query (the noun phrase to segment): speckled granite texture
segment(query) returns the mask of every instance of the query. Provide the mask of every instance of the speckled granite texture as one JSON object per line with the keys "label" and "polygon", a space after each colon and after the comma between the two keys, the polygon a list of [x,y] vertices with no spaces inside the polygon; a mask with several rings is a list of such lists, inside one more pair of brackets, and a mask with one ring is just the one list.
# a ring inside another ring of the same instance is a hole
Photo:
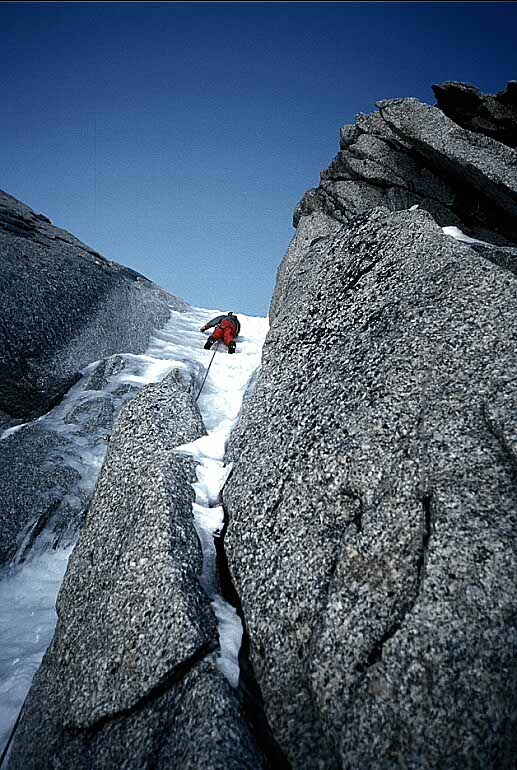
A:
{"label": "speckled granite texture", "polygon": [[230,522],[225,542],[229,565],[242,604],[250,640],[250,654],[274,735],[296,770],[393,770],[469,770],[513,768],[517,751],[517,355],[517,281],[513,273],[489,261],[472,248],[445,235],[427,212],[377,209],[336,228],[334,219],[320,210],[303,217],[279,275],[260,373],[227,452],[235,467],[223,493]]}
{"label": "speckled granite texture", "polygon": [[445,226],[461,226],[467,234],[499,246],[513,246],[517,240],[517,151],[489,136],[464,129],[448,117],[438,108],[427,105],[414,98],[381,100],[377,104],[379,111],[369,115],[359,114],[354,125],[343,126],[340,133],[340,151],[328,168],[321,172],[319,188],[307,191],[295,210],[293,221],[295,228],[303,217],[317,210],[339,222],[346,223],[362,212],[381,206],[391,211],[406,210],[415,205],[429,212],[438,224]]}
{"label": "speckled granite texture", "polygon": [[78,379],[78,371],[89,363],[119,352],[142,353],[147,348],[152,329],[165,325],[171,308],[179,310],[189,307],[186,303],[161,289],[134,271],[106,259],[65,231],[53,226],[48,219],[0,190],[0,387],[0,413],[15,418],[29,419],[47,412]]}
{"label": "speckled granite texture", "polygon": [[215,617],[198,579],[202,565],[202,555],[192,516],[193,460],[177,458],[172,449],[204,434],[203,424],[184,373],[175,370],[161,383],[149,386],[125,406],[116,422],[106,460],[77,545],[73,553],[58,599],[59,620],[54,639],[34,680],[15,741],[9,770],[41,770],[65,767],[88,769],[135,768],[188,770],[226,768],[257,770],[263,766],[246,722],[240,716],[240,701],[214,664],[218,641]]}

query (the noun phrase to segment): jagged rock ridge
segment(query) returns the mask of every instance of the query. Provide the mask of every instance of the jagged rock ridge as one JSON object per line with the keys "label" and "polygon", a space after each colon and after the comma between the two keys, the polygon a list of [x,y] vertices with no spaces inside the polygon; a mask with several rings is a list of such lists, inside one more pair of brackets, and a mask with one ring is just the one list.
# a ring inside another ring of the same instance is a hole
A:
{"label": "jagged rock ridge", "polygon": [[506,89],[494,95],[484,95],[476,88],[468,84],[456,82],[449,82],[432,87],[437,100],[437,104],[442,111],[457,124],[472,131],[485,134],[513,148],[517,148],[517,81],[509,81]]}
{"label": "jagged rock ridge", "polygon": [[[514,532],[517,518],[516,342],[515,150],[458,125],[439,111],[412,99],[380,102],[380,111],[342,130],[342,150],[317,189],[307,194],[296,211],[297,232],[279,271],[261,370],[253,382],[226,457],[235,464],[223,495],[229,517],[228,562],[246,620],[250,655],[270,727],[293,769],[513,768],[516,753],[517,551]],[[214,667],[214,620],[197,582],[200,549],[191,524],[189,463],[173,456],[172,448],[204,431],[192,399],[192,385],[177,373],[131,402],[121,414],[83,532],[59,599],[59,627],[26,703],[12,757],[12,768],[79,767],[261,768],[267,762],[257,750],[239,700]],[[461,244],[442,232],[451,223],[492,244]]]}
{"label": "jagged rock ridge", "polygon": [[[317,189],[309,191],[295,212],[296,234],[279,270],[261,369],[227,453],[235,468],[223,492],[230,523],[226,541],[228,563],[241,601],[249,637],[250,656],[275,736],[294,768],[334,770],[512,768],[517,754],[517,676],[513,662],[517,653],[517,484],[517,397],[516,152],[498,141],[458,126],[440,111],[410,98],[379,103],[380,113],[358,117],[357,124],[341,131],[341,150]],[[461,243],[444,234],[440,226],[452,224],[505,246]]]}
{"label": "jagged rock ridge", "polygon": [[378,102],[379,111],[368,115],[359,115],[355,125],[341,128],[340,151],[327,170],[322,172],[320,186],[307,192],[295,211],[293,222],[296,227],[301,217],[319,209],[344,224],[362,211],[381,205],[391,211],[403,210],[415,205],[430,212],[441,226],[462,224],[469,235],[499,245],[510,245],[517,240],[517,153],[489,136],[463,129],[436,107],[430,107],[415,99],[396,99]]}

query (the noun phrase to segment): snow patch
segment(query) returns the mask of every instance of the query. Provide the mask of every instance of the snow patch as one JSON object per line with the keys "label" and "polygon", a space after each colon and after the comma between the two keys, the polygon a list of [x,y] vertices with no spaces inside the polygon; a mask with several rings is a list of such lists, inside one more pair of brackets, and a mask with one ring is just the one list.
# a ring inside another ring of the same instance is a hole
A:
{"label": "snow patch", "polygon": [[447,235],[451,236],[457,240],[468,243],[477,243],[484,244],[489,246],[493,246],[493,244],[490,244],[481,240],[475,239],[468,236],[461,231],[458,227],[454,226],[447,226],[442,228],[443,232]]}
{"label": "snow patch", "polygon": [[[223,460],[228,439],[238,417],[244,393],[252,375],[259,365],[263,341],[268,330],[268,319],[249,318],[239,314],[243,331],[247,333],[237,339],[237,355],[228,356],[226,347],[220,346],[216,351],[213,363],[197,402],[208,434],[192,442],[176,447],[175,452],[193,457],[198,463],[196,471],[197,481],[192,485],[196,496],[193,505],[194,522],[203,550],[203,569],[200,581],[212,602],[212,606],[218,620],[220,651],[217,661],[218,667],[233,687],[237,686],[239,678],[239,667],[238,656],[242,638],[242,625],[236,610],[217,593],[216,551],[214,539],[222,530],[224,522],[224,512],[221,504],[221,490],[231,470],[231,465],[225,466]],[[200,326],[206,322],[200,317]],[[211,359],[206,358],[206,367]]]}
{"label": "snow patch", "polygon": [[23,423],[18,425],[17,425],[4,430],[0,435],[0,441],[4,440],[4,439],[13,434],[29,423]]}
{"label": "snow patch", "polygon": [[48,551],[37,559],[3,572],[0,586],[0,749],[5,746],[17,717],[46,649],[52,638],[57,620],[55,605],[58,593],[73,547],[64,550]]}
{"label": "snow patch", "polygon": [[239,680],[240,672],[238,658],[242,641],[243,629],[241,621],[234,607],[222,599],[220,595],[216,594],[211,604],[218,620],[221,652],[218,661],[219,668],[232,686],[237,688]]}

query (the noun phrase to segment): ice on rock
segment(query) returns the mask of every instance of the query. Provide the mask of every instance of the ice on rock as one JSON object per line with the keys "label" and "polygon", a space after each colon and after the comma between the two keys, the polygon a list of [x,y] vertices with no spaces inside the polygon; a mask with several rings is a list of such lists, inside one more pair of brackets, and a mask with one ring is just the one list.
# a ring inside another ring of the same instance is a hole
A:
{"label": "ice on rock", "polygon": [[[242,627],[236,611],[217,594],[215,536],[223,529],[224,514],[220,501],[220,491],[231,469],[223,464],[226,443],[238,416],[244,391],[251,376],[260,363],[262,345],[269,326],[266,318],[249,317],[238,313],[243,331],[237,341],[237,354],[228,355],[226,347],[220,343],[197,403],[209,434],[196,441],[176,448],[177,453],[190,455],[198,461],[193,520],[203,548],[204,560],[201,582],[210,597],[218,620],[221,649],[218,663],[222,672],[234,687],[239,677],[238,656],[242,634]],[[169,322],[154,334],[144,355],[120,354],[120,368],[106,378],[104,388],[85,390],[84,382],[94,374],[100,362],[93,362],[81,372],[82,378],[55,409],[34,421],[71,439],[74,449],[56,453],[45,461],[70,466],[80,472],[80,487],[93,490],[107,448],[104,435],[94,433],[87,438],[82,430],[80,407],[88,401],[123,391],[123,386],[132,386],[132,392],[117,399],[118,409],[139,389],[150,383],[159,382],[174,368],[194,386],[194,393],[198,394],[213,353],[203,349],[208,335],[199,331],[206,321],[224,311],[192,307],[188,312],[171,311]],[[22,564],[13,563],[0,574],[0,752],[5,745],[44,653],[52,637],[56,623],[55,602],[72,548],[52,550],[49,537],[49,550]],[[0,434],[1,441],[25,426],[17,424]],[[70,491],[70,501],[72,505],[75,490]],[[73,410],[74,420],[69,420]]]}
{"label": "ice on rock", "polygon": [[51,640],[57,619],[55,605],[57,594],[63,578],[72,548],[55,551],[48,551],[37,559],[10,569],[0,578],[0,751],[4,747],[46,649]]}
{"label": "ice on rock", "polygon": [[238,661],[238,657],[241,644],[243,631],[242,624],[235,608],[222,599],[221,595],[216,595],[211,603],[218,620],[218,625],[221,651],[218,661],[219,668],[233,687],[237,687],[240,673]]}
{"label": "ice on rock", "polygon": [[[196,472],[197,480],[193,485],[196,497],[193,507],[195,526],[203,548],[204,562],[201,583],[211,599],[218,621],[221,652],[218,659],[219,668],[233,687],[237,686],[239,677],[238,655],[242,637],[242,624],[234,608],[217,593],[215,536],[221,532],[224,522],[224,512],[220,502],[221,490],[231,470],[231,465],[224,467],[223,460],[228,439],[239,413],[245,389],[253,373],[259,365],[263,341],[268,329],[267,319],[246,317],[239,314],[241,321],[243,336],[239,336],[236,355],[229,356],[224,345],[216,350],[211,368],[197,402],[208,434],[193,442],[176,447],[175,452],[193,457],[198,463]],[[201,317],[199,327],[205,322]]]}
{"label": "ice on rock", "polygon": [[450,236],[460,241],[468,243],[479,243],[488,245],[492,245],[478,239],[473,238],[463,233],[461,229],[455,226],[446,226],[441,228],[445,234]]}
{"label": "ice on rock", "polygon": [[181,454],[188,455],[200,461],[204,459],[222,460],[225,451],[226,435],[218,432],[201,438],[194,442],[177,447],[175,451]]}
{"label": "ice on rock", "polygon": [[203,506],[198,503],[193,503],[193,510],[195,522],[201,527],[212,533],[212,535],[221,531],[224,523],[224,512],[222,506],[212,506],[214,507]]}

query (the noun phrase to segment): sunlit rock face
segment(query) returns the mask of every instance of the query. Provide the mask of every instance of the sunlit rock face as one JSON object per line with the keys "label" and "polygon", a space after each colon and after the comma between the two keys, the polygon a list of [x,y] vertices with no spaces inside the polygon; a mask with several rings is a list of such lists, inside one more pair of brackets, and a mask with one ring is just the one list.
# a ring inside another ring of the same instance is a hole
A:
{"label": "sunlit rock face", "polygon": [[462,224],[469,234],[497,245],[513,245],[517,240],[517,151],[486,134],[464,129],[437,107],[431,107],[413,98],[384,100],[377,103],[379,111],[368,115],[358,115],[355,125],[341,128],[340,151],[327,170],[322,172],[320,186],[307,192],[295,210],[294,225],[298,225],[300,217],[319,210],[344,224],[361,212],[381,205],[391,211],[403,210],[416,205],[430,213],[438,224],[445,226]]}
{"label": "sunlit rock face", "polygon": [[142,353],[147,346],[152,329],[165,323],[169,316],[169,307],[186,308],[186,303],[160,289],[138,273],[106,259],[67,232],[53,226],[46,218],[0,190],[0,302],[2,309],[0,321],[0,423],[6,424],[9,418],[29,419],[47,412],[79,378],[78,371],[92,362],[121,351]]}
{"label": "sunlit rock face", "polygon": [[[341,150],[316,191],[309,191],[295,212],[296,234],[280,269],[270,312],[271,327],[264,346],[262,367],[227,451],[235,466],[223,494],[231,524],[226,537],[227,561],[243,606],[252,662],[272,730],[294,769],[356,769],[511,768],[517,753],[517,592],[517,485],[517,280],[516,276],[517,168],[515,151],[492,138],[461,128],[438,110],[412,99],[380,102],[380,111],[341,131]],[[441,229],[450,224],[489,243],[459,242]]]}

